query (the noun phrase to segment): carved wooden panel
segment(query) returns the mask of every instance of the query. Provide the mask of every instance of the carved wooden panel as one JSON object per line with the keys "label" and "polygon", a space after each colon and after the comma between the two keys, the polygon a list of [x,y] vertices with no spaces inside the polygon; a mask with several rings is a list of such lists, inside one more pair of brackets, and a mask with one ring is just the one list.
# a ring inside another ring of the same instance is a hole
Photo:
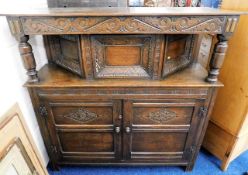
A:
{"label": "carved wooden panel", "polygon": [[90,125],[94,123],[95,124],[101,124],[108,125],[106,124],[112,125],[113,123],[113,103],[103,102],[96,103],[98,102],[77,103],[68,102],[66,103],[55,103],[51,104],[51,108],[54,119],[55,124],[59,125],[70,124],[85,124]]}
{"label": "carved wooden panel", "polygon": [[84,77],[84,70],[81,62],[82,60],[81,55],[80,40],[78,35],[59,35],[57,36],[47,36],[46,39],[47,45],[46,50],[51,54],[48,54],[48,59],[58,65],[82,77]]}
{"label": "carved wooden panel", "polygon": [[77,121],[77,122],[86,123],[90,121],[94,121],[98,116],[97,114],[88,110],[81,108],[77,110],[76,110],[64,115],[63,117],[71,119]]}
{"label": "carved wooden panel", "polygon": [[165,124],[189,124],[191,120],[193,108],[191,107],[181,108],[183,107],[177,107],[171,108],[173,107],[168,108],[158,107],[160,108],[155,108],[149,107],[151,108],[135,108],[134,111],[135,118],[133,118],[133,123],[136,124],[156,124],[160,125]]}
{"label": "carved wooden panel", "polygon": [[141,35],[93,35],[91,38],[91,52],[93,62],[95,77],[98,78],[149,78],[158,79],[159,71],[159,64],[161,64],[161,60],[162,56],[160,53],[162,49],[163,43],[163,36],[145,35],[147,36]]}
{"label": "carved wooden panel", "polygon": [[177,118],[177,114],[175,112],[165,109],[160,110],[155,112],[150,112],[148,116],[149,119],[158,123],[162,123],[175,118],[176,116]]}
{"label": "carved wooden panel", "polygon": [[194,108],[189,106],[190,107],[180,107],[179,103],[178,106],[174,106],[172,107],[165,103],[157,103],[155,107],[151,105],[150,107],[148,102],[143,104],[139,106],[141,107],[134,107],[133,112],[134,117],[133,118],[133,124],[138,125],[152,125],[150,124],[157,125],[173,125],[171,124],[180,125],[185,125],[190,124]]}
{"label": "carved wooden panel", "polygon": [[213,34],[222,33],[224,29],[226,17],[222,16],[202,16],[180,17],[153,17],[137,16],[135,17],[128,16],[124,17],[21,17],[22,24],[23,30],[25,34],[79,34],[126,34],[131,33],[135,34],[150,33],[152,34],[157,33],[190,33],[194,34],[199,33],[209,33]]}
{"label": "carved wooden panel", "polygon": [[192,56],[194,41],[194,36],[190,35],[167,35],[165,53],[164,57],[163,74],[162,72],[163,76],[164,77],[181,69],[187,66],[192,62],[194,58]]}

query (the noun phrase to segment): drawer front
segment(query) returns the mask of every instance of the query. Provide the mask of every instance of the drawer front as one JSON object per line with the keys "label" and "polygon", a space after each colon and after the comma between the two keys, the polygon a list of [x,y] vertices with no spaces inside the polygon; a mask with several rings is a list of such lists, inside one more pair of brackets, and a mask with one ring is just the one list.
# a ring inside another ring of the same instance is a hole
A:
{"label": "drawer front", "polygon": [[96,160],[100,162],[106,160],[112,160],[119,159],[120,154],[121,142],[118,130],[121,124],[119,117],[121,110],[121,101],[115,100],[77,100],[74,98],[63,100],[59,100],[47,97],[42,100],[48,111],[47,123],[52,143],[56,148],[57,152],[58,161],[79,159],[83,162],[85,161]]}
{"label": "drawer front", "polygon": [[132,161],[147,160],[151,159],[155,161],[168,160],[182,160],[189,161],[189,153],[192,148],[195,134],[197,133],[198,127],[202,121],[202,117],[197,116],[201,105],[203,105],[203,100],[190,99],[184,100],[185,99],[155,100],[150,99],[148,100],[126,100],[124,103],[124,125],[125,131],[124,138],[126,146],[124,152],[126,158]]}

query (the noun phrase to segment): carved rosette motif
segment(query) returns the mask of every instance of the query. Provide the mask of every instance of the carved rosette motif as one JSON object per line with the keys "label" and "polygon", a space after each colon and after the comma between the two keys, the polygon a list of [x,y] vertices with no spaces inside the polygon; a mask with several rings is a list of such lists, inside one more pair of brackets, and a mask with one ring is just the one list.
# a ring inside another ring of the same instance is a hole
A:
{"label": "carved rosette motif", "polygon": [[67,114],[63,115],[63,117],[71,119],[78,122],[85,123],[95,120],[98,116],[97,114],[85,109],[81,108],[79,109],[78,109]]}
{"label": "carved rosette motif", "polygon": [[79,33],[84,34],[92,34],[96,33],[100,34],[107,33],[202,33],[200,32],[216,34],[217,33],[221,33],[224,29],[225,21],[225,17],[209,16],[198,16],[194,17],[22,17],[22,24],[25,34],[37,34],[41,33],[46,34],[75,34]]}
{"label": "carved rosette motif", "polygon": [[177,114],[174,112],[167,109],[164,109],[154,112],[149,113],[148,116],[149,119],[156,122],[157,123],[163,123],[176,117],[177,117]]}

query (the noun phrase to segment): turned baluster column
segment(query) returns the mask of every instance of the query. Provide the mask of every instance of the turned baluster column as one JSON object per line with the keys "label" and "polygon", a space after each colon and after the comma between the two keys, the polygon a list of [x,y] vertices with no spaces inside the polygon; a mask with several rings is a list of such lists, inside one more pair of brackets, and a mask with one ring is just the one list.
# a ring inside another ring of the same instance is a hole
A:
{"label": "turned baluster column", "polygon": [[28,43],[29,37],[30,36],[25,35],[20,37],[19,49],[21,57],[22,57],[23,64],[25,68],[27,71],[28,79],[29,77],[28,82],[33,82],[31,83],[38,82],[38,77],[36,69],[36,64],[31,45]]}
{"label": "turned baluster column", "polygon": [[226,52],[228,47],[228,43],[227,42],[228,40],[226,36],[224,35],[217,35],[218,41],[215,46],[213,54],[210,61],[210,70],[208,76],[206,80],[207,81],[211,83],[213,83],[217,82],[220,68],[222,67],[224,60]]}

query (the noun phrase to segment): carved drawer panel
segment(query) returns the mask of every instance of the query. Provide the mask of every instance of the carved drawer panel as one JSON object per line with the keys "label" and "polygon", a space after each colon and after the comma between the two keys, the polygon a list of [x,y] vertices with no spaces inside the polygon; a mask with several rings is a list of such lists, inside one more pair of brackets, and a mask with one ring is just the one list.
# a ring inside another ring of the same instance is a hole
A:
{"label": "carved drawer panel", "polygon": [[52,103],[51,106],[52,111],[54,119],[56,125],[67,124],[88,124],[86,125],[95,124],[113,124],[113,104],[109,103],[96,103],[92,105],[96,105],[95,106],[91,106],[92,104],[90,103],[75,103],[67,104],[69,103],[60,104]]}
{"label": "carved drawer panel", "polygon": [[195,103],[194,101],[187,101],[184,103],[179,101],[171,100],[173,101],[165,100],[154,100],[156,101],[149,100],[148,102],[144,101],[137,101],[133,103],[133,124],[136,125],[188,125],[191,123],[191,119],[193,114]]}

